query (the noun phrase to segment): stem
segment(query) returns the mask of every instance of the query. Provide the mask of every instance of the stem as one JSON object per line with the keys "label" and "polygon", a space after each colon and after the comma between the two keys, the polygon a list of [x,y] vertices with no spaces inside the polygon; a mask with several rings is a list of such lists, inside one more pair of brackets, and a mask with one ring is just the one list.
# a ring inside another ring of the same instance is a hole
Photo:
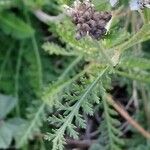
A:
{"label": "stem", "polygon": [[[43,83],[42,67],[41,59],[40,56],[37,42],[34,34],[31,38],[32,46],[33,44],[33,49],[35,53],[36,61],[37,59],[37,63],[38,69],[37,67],[38,72],[39,84],[39,90],[41,90]],[[25,12],[25,16],[28,23],[29,24],[31,25],[31,21],[29,15],[28,16],[26,9]]]}
{"label": "stem", "polygon": [[35,36],[33,36],[32,39],[32,43],[35,54],[37,61],[38,70],[39,82],[39,89],[41,89],[43,83],[42,79],[43,81],[42,69],[42,65],[40,56],[38,47],[37,42],[35,38]]}
{"label": "stem", "polygon": [[63,13],[57,16],[51,16],[47,14],[41,10],[37,10],[32,13],[40,20],[40,21],[44,23],[53,22],[57,22],[63,19],[64,18],[64,14]]}
{"label": "stem", "polygon": [[20,116],[20,111],[19,96],[19,77],[20,73],[19,70],[20,72],[21,63],[21,59],[23,51],[23,47],[21,43],[21,46],[19,50],[17,63],[16,68],[15,83],[15,97],[17,98],[17,102],[16,111],[17,116]]}
{"label": "stem", "polygon": [[81,61],[82,57],[83,56],[80,56],[76,58],[67,68],[63,73],[58,79],[59,81],[63,81],[61,80],[65,79],[66,76],[73,67],[77,65],[76,64],[80,63],[78,62]]}
{"label": "stem", "polygon": [[141,86],[141,94],[143,101],[144,105],[143,103],[144,107],[144,109],[147,120],[148,129],[150,129],[149,126],[150,128],[150,120],[149,111],[150,113],[149,104],[150,106],[148,99],[147,92],[143,84],[141,84],[140,88]]}
{"label": "stem", "polygon": [[0,81],[2,79],[3,73],[3,72],[8,61],[11,53],[13,49],[13,47],[11,47],[7,50],[6,55],[0,69]]}
{"label": "stem", "polygon": [[145,24],[147,23],[146,19],[142,10],[140,10],[138,11],[142,19],[144,25]]}
{"label": "stem", "polygon": [[66,139],[67,146],[68,145],[71,147],[76,147],[84,149],[85,148],[89,148],[92,144],[96,143],[96,140],[77,140],[73,139],[75,140],[70,139]]}
{"label": "stem", "polygon": [[110,95],[108,95],[107,98],[108,102],[117,110],[122,117],[128,121],[130,125],[131,125],[139,131],[145,138],[150,139],[150,133],[143,128],[131,117],[130,116],[128,113],[128,112],[125,111],[122,106],[120,106],[114,101]]}
{"label": "stem", "polygon": [[149,8],[145,8],[144,10],[139,10],[140,15],[143,21],[143,24],[148,24],[150,21],[150,15]]}

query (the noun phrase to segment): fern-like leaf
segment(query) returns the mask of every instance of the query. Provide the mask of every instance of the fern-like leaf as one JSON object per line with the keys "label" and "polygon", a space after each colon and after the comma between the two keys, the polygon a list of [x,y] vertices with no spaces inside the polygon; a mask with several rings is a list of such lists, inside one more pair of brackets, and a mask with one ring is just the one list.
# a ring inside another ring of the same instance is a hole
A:
{"label": "fern-like leaf", "polygon": [[56,54],[54,55],[58,55],[73,56],[78,54],[74,52],[73,53],[70,49],[69,51],[66,47],[65,49],[53,43],[47,42],[45,43],[44,43],[42,47],[45,51],[51,55]]}
{"label": "fern-like leaf", "polygon": [[108,150],[121,150],[123,145],[124,145],[124,141],[119,136],[121,132],[118,128],[120,125],[120,121],[117,121],[119,120],[114,117],[118,116],[116,111],[112,108],[111,109],[111,105],[108,102],[106,98],[106,92],[101,82],[100,90],[102,94],[103,105],[104,111],[104,120],[101,126],[101,129],[102,135],[100,136],[105,135],[105,138],[107,138],[107,140],[103,140],[108,143],[102,144],[107,145],[106,148]]}
{"label": "fern-like leaf", "polygon": [[[70,87],[71,91],[70,90],[68,91],[69,93],[64,97],[61,99],[63,99],[63,103],[65,103],[66,105],[66,107],[63,106],[62,109],[60,103],[57,103],[55,104],[56,108],[59,108],[59,110],[64,110],[63,117],[62,116],[56,117],[55,123],[56,122],[58,123],[55,125],[60,125],[51,133],[46,135],[45,138],[53,142],[53,150],[61,150],[63,149],[63,145],[65,142],[65,136],[64,138],[65,133],[74,138],[78,138],[78,134],[75,129],[76,129],[77,124],[78,125],[85,128],[85,122],[81,116],[79,110],[83,110],[84,113],[92,115],[93,114],[92,103],[91,101],[90,103],[89,96],[91,99],[91,94],[93,91],[97,86],[96,86],[98,82],[105,73],[107,71],[108,67],[104,69],[92,80],[90,84],[88,79],[87,81],[85,78],[80,78],[79,82],[79,84],[75,83],[74,85],[73,83],[73,87]],[[52,122],[55,118],[53,115],[52,119],[50,116],[49,121]],[[73,122],[74,118],[75,120],[75,125]],[[65,98],[66,103],[64,101],[64,98]],[[86,103],[86,108],[85,106]]]}
{"label": "fern-like leaf", "polygon": [[29,123],[25,125],[27,126],[25,126],[23,131],[18,135],[17,142],[17,148],[19,148],[24,145],[27,144],[28,140],[28,139],[32,139],[34,135],[39,134],[40,132],[40,127],[42,126],[44,118],[45,118],[44,107],[45,109],[45,103],[42,104],[40,101],[34,101],[34,105],[33,103],[32,107],[28,108],[28,112],[27,110],[28,116],[27,115],[29,122]]}
{"label": "fern-like leaf", "polygon": [[5,12],[6,13],[1,13],[0,16],[0,23],[1,21],[0,27],[6,34],[10,34],[11,35],[15,38],[20,39],[22,39],[30,37],[34,34],[34,30],[20,18],[14,15],[13,13]]}

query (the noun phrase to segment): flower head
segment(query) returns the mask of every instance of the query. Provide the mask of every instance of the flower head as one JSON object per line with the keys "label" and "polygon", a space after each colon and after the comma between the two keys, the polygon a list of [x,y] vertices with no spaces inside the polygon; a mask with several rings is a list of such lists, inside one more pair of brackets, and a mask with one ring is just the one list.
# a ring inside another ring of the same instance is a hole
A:
{"label": "flower head", "polygon": [[150,0],[139,0],[138,2],[141,8],[146,8],[144,7],[150,8]]}
{"label": "flower head", "polygon": [[131,0],[130,2],[130,6],[131,10],[135,10],[144,9],[145,7],[150,8],[150,0]]}
{"label": "flower head", "polygon": [[82,2],[78,0],[76,0],[72,8],[68,7],[66,10],[67,14],[72,18],[72,22],[75,24],[77,29],[76,38],[78,40],[87,35],[91,36],[93,39],[97,39],[98,40],[102,38],[106,33],[107,32],[106,27],[105,29],[107,23],[110,21],[112,16],[110,12],[100,12],[96,11],[94,6],[95,5],[91,4],[90,0],[85,0]]}

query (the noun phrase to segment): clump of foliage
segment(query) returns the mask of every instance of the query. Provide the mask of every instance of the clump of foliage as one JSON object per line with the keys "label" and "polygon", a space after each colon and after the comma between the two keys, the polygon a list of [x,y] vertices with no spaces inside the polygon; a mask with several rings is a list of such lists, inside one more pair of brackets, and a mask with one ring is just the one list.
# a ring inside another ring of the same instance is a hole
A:
{"label": "clump of foliage", "polygon": [[[98,34],[98,39],[96,32],[100,31],[98,27],[99,23],[89,28],[84,35],[80,34],[87,29],[80,27],[78,31],[76,27],[79,23],[72,22],[72,19],[66,15],[66,8],[72,7],[74,1],[64,0],[53,1],[45,0],[27,0],[23,1],[15,0],[0,0],[0,42],[1,48],[0,59],[0,119],[0,149],[16,149],[63,150],[76,149],[103,150],[150,150],[150,127],[150,96],[149,92],[150,88],[150,61],[149,44],[150,36],[150,11],[147,2],[142,8],[138,6],[138,10],[130,11],[131,2],[127,1],[110,1],[113,7],[110,4],[108,0],[99,1],[93,0],[90,3],[94,4],[94,8],[98,15],[107,12],[112,14],[102,27],[105,33]],[[75,38],[76,32],[83,38]],[[89,32],[92,32],[92,37],[88,36]]]}

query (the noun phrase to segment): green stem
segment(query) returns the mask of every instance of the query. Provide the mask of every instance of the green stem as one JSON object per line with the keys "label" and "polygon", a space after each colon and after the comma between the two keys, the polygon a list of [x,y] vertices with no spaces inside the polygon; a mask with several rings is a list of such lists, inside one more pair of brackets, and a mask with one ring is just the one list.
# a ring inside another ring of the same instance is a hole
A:
{"label": "green stem", "polygon": [[42,65],[40,56],[38,47],[37,42],[35,38],[35,36],[33,36],[32,39],[32,43],[35,54],[37,60],[37,64],[38,68],[36,69],[38,69],[39,83],[39,89],[41,89],[43,82],[42,68]]}
{"label": "green stem", "polygon": [[[47,102],[50,107],[54,106],[53,105],[53,102],[51,101],[50,104],[48,102],[51,100],[52,100],[53,100],[55,95],[61,91],[70,84],[74,82],[75,81],[84,74],[85,74],[85,72],[90,68],[85,68],[84,70],[74,76],[74,77],[63,82],[61,81],[63,80],[58,80],[54,83],[56,84],[54,84],[47,88],[47,89],[43,95],[42,100],[46,102]],[[60,77],[61,79],[61,76]]]}
{"label": "green stem", "polygon": [[17,102],[16,111],[17,116],[20,116],[20,111],[19,96],[19,79],[21,64],[21,59],[23,51],[23,47],[21,44],[21,48],[19,50],[17,62],[16,68],[15,83],[15,97],[17,98]]}
{"label": "green stem", "polygon": [[150,21],[150,13],[149,8],[145,8],[144,10],[139,10],[139,12],[143,21],[143,24],[148,24]]}
{"label": "green stem", "polygon": [[[145,114],[147,121],[147,129],[150,130],[150,118],[149,113],[150,115],[150,110],[149,105],[150,107],[150,102],[148,101],[149,99],[149,94],[148,96],[149,91],[150,90],[146,88],[144,84],[141,84],[140,86],[141,90],[141,94],[143,102],[143,103]],[[149,145],[149,141],[150,142],[148,138],[147,140],[147,145]]]}
{"label": "green stem", "polygon": [[[37,67],[39,82],[39,91],[40,91],[43,85],[43,81],[42,66],[41,59],[39,51],[37,42],[34,34],[31,38],[31,40],[33,48],[37,62],[37,66],[39,67]],[[31,25],[31,21],[29,16],[27,12],[27,10],[25,10],[25,16],[28,23],[29,24]]]}
{"label": "green stem", "polygon": [[65,80],[65,78],[71,69],[79,63],[80,60],[81,62],[82,56],[80,56],[76,58],[67,68],[59,78],[58,77],[59,82],[63,80],[64,78]]}
{"label": "green stem", "polygon": [[13,49],[13,47],[11,47],[7,50],[6,55],[0,69],[0,81],[2,79],[3,73],[4,70],[9,59],[11,53]]}
{"label": "green stem", "polygon": [[142,10],[140,10],[138,11],[142,19],[143,23],[144,24],[148,23],[147,22],[144,14]]}
{"label": "green stem", "polygon": [[143,84],[141,84],[140,88],[141,86],[141,95],[143,100],[145,113],[147,120],[148,129],[150,129],[149,126],[150,128],[150,118],[149,113],[150,111],[149,106],[150,104],[148,100],[147,90],[145,88]]}

